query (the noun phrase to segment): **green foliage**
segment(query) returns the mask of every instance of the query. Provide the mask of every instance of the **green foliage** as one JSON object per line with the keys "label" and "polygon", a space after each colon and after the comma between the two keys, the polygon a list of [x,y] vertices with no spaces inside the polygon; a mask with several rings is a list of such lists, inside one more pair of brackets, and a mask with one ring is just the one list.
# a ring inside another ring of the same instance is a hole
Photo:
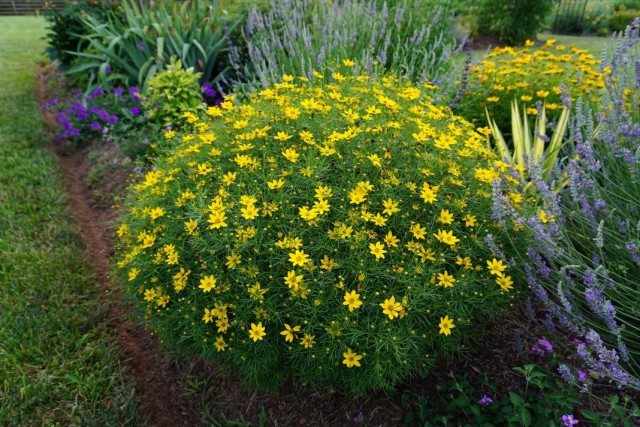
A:
{"label": "green foliage", "polygon": [[495,425],[544,427],[551,426],[562,426],[562,415],[572,415],[582,423],[588,420],[599,426],[633,426],[640,413],[638,406],[630,396],[611,395],[604,406],[596,396],[586,394],[578,386],[565,384],[558,375],[547,372],[532,363],[513,369],[521,376],[524,386],[500,396],[497,385],[489,380],[486,373],[473,377],[467,373],[451,375],[449,380],[437,386],[437,395],[430,399],[424,396],[412,393],[405,393],[402,399],[405,410],[405,423],[427,427],[439,425],[460,425],[491,426]]}
{"label": "green foliage", "polygon": [[246,61],[234,56],[242,50],[234,50],[231,56],[240,82],[261,88],[278,81],[282,74],[299,75],[314,79],[314,71],[324,74],[326,78],[345,60],[356,62],[352,73],[358,73],[364,69],[370,74],[376,72],[384,73],[389,72],[406,77],[413,82],[421,82],[427,79],[433,83],[451,88],[457,83],[450,77],[454,64],[450,57],[459,46],[458,33],[449,2],[440,0],[406,0],[395,2],[383,2],[372,0],[344,0],[332,2],[319,2],[308,0],[298,0],[291,2],[275,2],[275,8],[261,11],[253,10],[248,16],[244,31],[248,52]]}
{"label": "green foliage", "polygon": [[63,69],[71,65],[75,57],[74,52],[83,52],[90,44],[86,41],[87,29],[83,23],[87,16],[91,16],[97,22],[102,23],[106,21],[109,14],[119,14],[118,0],[99,1],[91,0],[79,0],[67,4],[62,11],[51,8],[47,8],[43,11],[49,28],[46,37],[48,45],[45,50],[51,61],[58,61]]}
{"label": "green foliage", "polygon": [[[413,87],[394,78],[344,77],[337,69],[332,85],[291,78],[253,95],[250,104],[235,106],[230,98],[207,112],[214,119],[198,122],[196,117],[189,117],[197,131],[181,136],[180,141],[130,192],[119,229],[118,261],[130,294],[164,340],[205,358],[224,357],[251,383],[262,387],[277,385],[290,376],[297,384],[312,387],[329,387],[360,395],[371,389],[388,389],[408,376],[425,375],[438,357],[458,352],[482,332],[482,317],[498,314],[518,293],[509,274],[510,268],[482,242],[485,236],[499,230],[490,220],[491,184],[497,173],[492,165],[496,156],[487,146],[486,137],[445,108],[431,105],[430,86]],[[167,131],[164,137],[174,140],[175,132]]]}
{"label": "green foliage", "polygon": [[517,101],[513,101],[511,115],[511,130],[513,154],[495,121],[487,114],[487,119],[493,135],[498,153],[501,159],[505,159],[519,170],[523,179],[527,179],[526,170],[531,162],[542,169],[543,177],[547,182],[551,182],[551,175],[557,166],[557,157],[563,145],[563,137],[567,129],[569,114],[569,110],[564,108],[553,132],[552,138],[546,138],[547,122],[544,105],[536,118],[532,135],[525,110],[521,118]]}
{"label": "green foliage", "polygon": [[527,114],[531,116],[537,115],[536,102],[545,103],[548,117],[554,119],[558,116],[563,104],[563,91],[572,102],[585,93],[589,100],[597,100],[596,95],[604,85],[601,73],[593,68],[600,62],[584,49],[578,49],[574,46],[556,45],[555,40],[551,39],[537,49],[532,41],[522,48],[507,47],[493,49],[471,72],[468,88],[455,112],[476,124],[485,123],[487,110],[500,129],[507,129],[511,123],[511,102],[516,100],[524,104]]}
{"label": "green foliage", "polygon": [[497,34],[502,40],[514,45],[521,45],[527,40],[535,40],[538,32],[544,27],[545,21],[553,6],[553,0],[481,0],[470,2],[464,13],[473,16],[477,19],[478,30],[479,34]]}
{"label": "green foliage", "polygon": [[619,32],[624,31],[626,27],[632,23],[636,18],[640,17],[640,11],[635,9],[622,9],[615,12],[611,15],[609,19],[610,23],[609,28],[613,31]]}
{"label": "green foliage", "polygon": [[[85,52],[77,52],[77,65],[69,70],[68,74],[83,73],[90,73],[90,84],[102,83],[119,84],[126,86],[138,86],[145,90],[151,77],[166,66],[172,57],[178,58],[188,68],[192,67],[201,73],[201,82],[216,82],[221,79],[228,66],[226,53],[227,49],[227,42],[222,18],[223,14],[218,2],[211,5],[199,0],[180,2],[169,0],[161,0],[152,5],[145,2],[138,3],[133,0],[122,0],[123,17],[111,15],[106,23],[87,15],[84,20],[88,32],[87,41],[89,45]],[[226,24],[230,32],[238,22],[233,21]]]}
{"label": "green foliage", "polygon": [[145,93],[144,107],[147,114],[151,120],[162,125],[178,125],[182,120],[184,113],[196,113],[204,110],[204,106],[198,83],[200,73],[194,73],[193,67],[183,70],[181,60],[173,58],[167,66],[167,69],[156,74],[150,79],[148,87]]}
{"label": "green foliage", "polygon": [[42,138],[44,131],[40,112],[33,98],[36,88],[33,67],[43,48],[44,22],[41,18],[21,17],[0,17],[0,47],[3,72],[0,76],[0,184],[0,367],[0,425],[110,425],[137,426],[144,421],[137,414],[133,387],[122,366],[122,357],[112,330],[107,327],[104,298],[85,260],[85,253],[69,210],[58,167]]}

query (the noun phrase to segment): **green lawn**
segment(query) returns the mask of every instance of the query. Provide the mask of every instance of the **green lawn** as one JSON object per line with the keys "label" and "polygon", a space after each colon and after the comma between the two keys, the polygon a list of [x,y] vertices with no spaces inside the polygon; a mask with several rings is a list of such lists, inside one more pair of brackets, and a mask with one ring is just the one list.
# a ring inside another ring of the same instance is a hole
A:
{"label": "green lawn", "polygon": [[59,171],[46,146],[43,136],[43,123],[34,97],[35,83],[34,67],[44,48],[44,19],[34,17],[0,17],[0,175],[0,425],[14,426],[87,425],[140,425],[131,384],[123,374],[122,357],[111,331],[107,330],[104,306],[93,274],[84,261],[85,254],[79,242],[78,231],[71,218]]}
{"label": "green lawn", "polygon": [[611,37],[583,36],[574,36],[554,34],[546,33],[538,35],[538,40],[543,41],[554,39],[560,44],[568,45],[573,44],[578,48],[587,50],[597,58],[600,59],[602,54],[603,47],[606,43],[608,48],[611,41]]}

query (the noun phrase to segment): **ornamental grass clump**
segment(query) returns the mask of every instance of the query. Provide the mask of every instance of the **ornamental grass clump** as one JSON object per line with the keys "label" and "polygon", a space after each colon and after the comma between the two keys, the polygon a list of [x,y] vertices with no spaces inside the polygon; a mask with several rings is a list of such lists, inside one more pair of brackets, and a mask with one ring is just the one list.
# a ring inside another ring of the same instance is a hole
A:
{"label": "ornamental grass clump", "polygon": [[556,45],[554,40],[549,40],[537,50],[529,40],[523,48],[506,47],[496,48],[477,66],[472,68],[468,88],[456,110],[458,114],[475,123],[484,123],[486,119],[485,107],[501,129],[509,127],[511,114],[511,103],[515,100],[525,105],[527,114],[534,116],[538,114],[537,103],[545,104],[547,116],[552,120],[560,115],[563,105],[568,106],[582,94],[588,101],[597,102],[597,96],[604,87],[602,73],[593,67],[601,63],[585,50],[578,49],[574,46]]}
{"label": "ornamental grass clump", "polygon": [[487,247],[484,238],[498,229],[490,219],[492,182],[502,165],[487,145],[486,129],[478,130],[448,110],[429,103],[430,86],[417,87],[391,78],[345,77],[336,71],[332,85],[284,75],[283,82],[256,93],[246,105],[236,105],[232,96],[208,110],[209,117],[192,123],[196,132],[181,135],[169,130],[164,136],[175,141],[175,148],[156,163],[156,168],[131,187],[118,231],[118,263],[130,294],[163,339],[207,358],[222,357],[236,367],[249,383],[263,387],[276,385],[289,377],[302,386],[327,387],[360,395],[371,389],[388,389],[405,378],[426,374],[439,356],[449,355],[468,347],[481,330],[483,321],[502,311],[517,294],[509,262]]}

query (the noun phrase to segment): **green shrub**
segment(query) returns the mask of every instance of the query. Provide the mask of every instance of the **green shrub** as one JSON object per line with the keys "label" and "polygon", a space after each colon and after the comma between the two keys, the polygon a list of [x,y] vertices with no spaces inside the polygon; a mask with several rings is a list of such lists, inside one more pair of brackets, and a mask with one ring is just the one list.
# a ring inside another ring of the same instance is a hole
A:
{"label": "green shrub", "polygon": [[562,108],[563,86],[567,97],[574,100],[584,93],[590,101],[604,85],[601,73],[592,68],[600,62],[585,50],[578,49],[573,46],[555,45],[555,40],[549,40],[539,48],[535,48],[533,42],[527,42],[524,48],[507,47],[493,49],[480,64],[472,69],[469,81],[469,87],[455,111],[473,123],[486,123],[485,107],[501,129],[509,128],[511,121],[511,103],[514,99],[525,105],[527,113],[532,116],[537,114],[536,102],[540,101],[546,104],[547,115],[552,119],[556,118]]}
{"label": "green shrub", "polygon": [[640,11],[633,9],[626,9],[624,10],[619,10],[613,13],[609,19],[610,23],[609,26],[612,31],[620,32],[625,30],[625,28],[633,22],[635,18],[640,17]]}
{"label": "green shrub", "polygon": [[544,27],[546,17],[550,12],[554,3],[553,0],[480,0],[471,4],[471,8],[466,12],[477,17],[479,34],[497,34],[502,40],[514,45],[523,44],[527,39],[535,40],[538,32]]}
{"label": "green shrub", "polygon": [[[75,66],[68,70],[67,74],[86,74],[90,76],[90,84],[137,86],[145,91],[151,77],[166,66],[173,57],[180,59],[185,67],[192,67],[201,73],[201,82],[219,82],[228,68],[226,40],[222,6],[217,2],[209,3],[199,0],[180,2],[172,0],[159,0],[152,4],[130,0],[122,0],[122,17],[112,17],[106,23],[86,15],[83,22],[87,29],[87,37],[88,47],[85,52],[78,53]],[[231,31],[238,24],[235,20],[227,23],[227,31]]]}
{"label": "green shrub", "polygon": [[192,67],[184,70],[180,60],[172,58],[166,69],[156,74],[150,79],[148,87],[145,93],[144,108],[151,121],[167,126],[180,123],[185,113],[194,114],[204,110],[204,106],[198,82],[201,73],[195,73]]}
{"label": "green shrub", "polygon": [[106,22],[109,13],[119,14],[118,0],[101,1],[89,0],[80,0],[72,3],[68,3],[62,11],[51,8],[45,9],[44,15],[48,25],[48,31],[46,37],[48,45],[45,50],[51,61],[58,61],[63,69],[71,65],[75,57],[74,52],[83,52],[89,45],[86,39],[88,29],[83,25],[84,17],[90,16],[100,23]]}
{"label": "green shrub", "polygon": [[[291,376],[298,385],[333,388],[361,395],[369,389],[389,388],[410,376],[426,374],[437,358],[466,349],[482,330],[483,317],[496,315],[516,296],[509,266],[486,246],[497,229],[490,218],[492,180],[500,173],[493,167],[497,156],[487,147],[486,128],[480,134],[468,122],[429,102],[430,86],[416,87],[388,78],[380,80],[333,73],[334,84],[310,83],[303,77],[282,76],[284,81],[252,96],[250,104],[234,105],[231,97],[208,110],[211,120],[194,123],[195,133],[182,136],[175,149],[159,160],[143,181],[131,187],[119,230],[118,262],[131,295],[166,342],[188,349],[205,358],[224,356],[253,385],[272,386]],[[165,137],[178,138],[172,130]]]}

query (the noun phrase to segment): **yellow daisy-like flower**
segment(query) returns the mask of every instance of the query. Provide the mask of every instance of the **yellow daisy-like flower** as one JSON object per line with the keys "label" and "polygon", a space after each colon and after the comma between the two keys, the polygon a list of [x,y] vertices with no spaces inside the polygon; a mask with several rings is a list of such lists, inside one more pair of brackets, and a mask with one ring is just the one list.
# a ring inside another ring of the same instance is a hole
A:
{"label": "yellow daisy-like flower", "polygon": [[259,208],[257,208],[253,205],[249,205],[241,209],[241,216],[246,219],[251,220],[256,219],[259,215]]}
{"label": "yellow daisy-like flower", "polygon": [[296,163],[298,158],[299,158],[299,155],[295,149],[291,148],[286,148],[282,153],[283,156],[288,160],[293,163]]}
{"label": "yellow daisy-like flower", "polygon": [[508,267],[504,264],[502,260],[498,260],[494,257],[492,261],[487,261],[487,266],[490,271],[490,273],[499,276],[503,276],[503,272]]}
{"label": "yellow daisy-like flower", "polygon": [[303,266],[309,262],[310,261],[310,257],[302,250],[296,250],[295,252],[291,253],[289,253],[289,261],[295,266]]}
{"label": "yellow daisy-like flower", "polygon": [[361,355],[359,355],[354,352],[349,348],[348,347],[347,352],[343,353],[344,361],[343,359],[343,364],[345,364],[348,368],[357,367],[361,367],[361,365],[360,360],[364,357]]}
{"label": "yellow daisy-like flower", "polygon": [[451,329],[455,327],[455,326],[452,320],[446,315],[445,317],[441,317],[440,320],[439,326],[440,330],[439,333],[448,336],[451,334]]}
{"label": "yellow daisy-like flower", "polygon": [[383,303],[379,304],[383,309],[383,313],[389,317],[389,319],[393,319],[398,317],[403,308],[401,303],[396,301],[394,295],[390,298],[385,300]]}
{"label": "yellow daisy-like flower", "polygon": [[385,237],[384,241],[388,246],[393,247],[398,247],[398,244],[400,241],[390,230]]}
{"label": "yellow daisy-like flower", "polygon": [[210,292],[216,285],[216,280],[214,276],[212,275],[208,275],[201,279],[200,282],[199,288],[203,289],[203,292],[206,293]]}
{"label": "yellow daisy-like flower", "polygon": [[228,344],[227,344],[222,336],[218,336],[214,343],[214,345],[215,347],[218,352],[225,351],[226,347],[228,347]]}
{"label": "yellow daisy-like flower", "polygon": [[274,180],[267,182],[267,184],[268,188],[272,190],[281,188],[284,184],[285,183],[284,180],[280,179],[276,180]]}
{"label": "yellow daisy-like flower", "polygon": [[450,224],[453,222],[454,218],[453,214],[448,210],[444,209],[440,211],[440,215],[437,220],[439,222],[446,225],[446,224]]}
{"label": "yellow daisy-like flower", "polygon": [[292,327],[288,324],[284,324],[285,328],[286,329],[282,331],[279,333],[285,337],[285,341],[289,342],[293,342],[296,332],[300,331],[301,327],[300,325]]}
{"label": "yellow daisy-like flower", "polygon": [[288,140],[288,139],[292,138],[292,135],[290,135],[285,132],[281,132],[283,131],[279,132],[278,132],[276,136],[274,138],[275,140],[284,141]]}
{"label": "yellow daisy-like flower", "polygon": [[263,339],[266,335],[265,328],[260,321],[257,325],[253,323],[251,323],[249,333],[250,338],[255,342],[256,342]]}
{"label": "yellow daisy-like flower", "polygon": [[353,313],[353,310],[358,308],[363,304],[361,300],[360,299],[360,294],[356,293],[356,291],[352,291],[350,292],[346,292],[344,298],[343,305],[349,306],[348,307],[349,311]]}
{"label": "yellow daisy-like flower", "polygon": [[508,291],[513,288],[513,282],[510,276],[505,276],[503,275],[496,278],[496,282],[504,291]]}
{"label": "yellow daisy-like flower", "polygon": [[305,333],[303,337],[300,341],[300,344],[306,348],[307,349],[312,348],[315,343],[315,336],[313,335],[307,334]]}
{"label": "yellow daisy-like flower", "polygon": [[443,273],[439,273],[437,277],[438,277],[438,285],[446,288],[447,287],[453,287],[456,280],[455,279],[453,275],[451,275],[446,271]]}
{"label": "yellow daisy-like flower", "polygon": [[383,248],[385,248],[384,244],[383,244],[379,242],[374,243],[376,244],[370,243],[372,244],[369,244],[370,253],[374,255],[376,259],[376,261],[380,259],[385,258],[385,253],[387,253],[387,251]]}

